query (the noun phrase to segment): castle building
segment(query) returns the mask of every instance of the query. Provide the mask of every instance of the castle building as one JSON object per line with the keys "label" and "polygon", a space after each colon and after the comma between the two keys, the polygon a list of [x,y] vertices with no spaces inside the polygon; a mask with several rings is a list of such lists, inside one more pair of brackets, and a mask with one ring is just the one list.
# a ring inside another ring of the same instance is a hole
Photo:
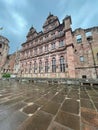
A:
{"label": "castle building", "polygon": [[7,58],[7,57],[9,50],[9,40],[3,36],[0,35],[0,69],[5,65]]}
{"label": "castle building", "polygon": [[18,58],[19,56],[19,52],[16,52],[12,54],[9,54],[9,40],[3,36],[0,35],[0,78],[1,76],[1,75],[5,73],[16,74],[18,72],[19,64],[17,58],[20,59]]}
{"label": "castle building", "polygon": [[62,23],[60,23],[58,17],[53,15],[54,14],[49,14],[49,15],[43,25],[43,29],[41,32],[37,32],[35,28],[31,27],[26,37],[27,38],[26,42],[22,44],[22,49],[10,55],[8,54],[9,48],[9,44],[8,46],[9,41],[8,39],[2,36],[0,36],[0,73],[9,73],[17,75],[19,77],[43,78],[94,78],[94,79],[98,78],[98,27],[93,27],[86,29],[78,28],[74,30],[72,30],[71,26],[72,22],[71,20],[71,16],[67,16],[63,19]]}
{"label": "castle building", "polygon": [[73,40],[75,48],[75,69],[76,77],[83,78],[98,78],[98,27],[91,27],[93,28],[84,29],[80,29],[82,28],[77,29],[74,31],[73,32]]}
{"label": "castle building", "polygon": [[80,28],[73,31],[72,30],[71,26],[72,22],[70,16],[67,16],[64,18],[62,23],[60,23],[58,17],[51,14],[49,14],[43,26],[43,30],[41,32],[37,32],[35,28],[31,27],[27,35],[27,39],[25,43],[22,44],[22,48],[20,51],[20,65],[19,76],[23,77],[42,78],[97,78],[98,76],[98,27],[95,27],[87,29],[82,29]]}

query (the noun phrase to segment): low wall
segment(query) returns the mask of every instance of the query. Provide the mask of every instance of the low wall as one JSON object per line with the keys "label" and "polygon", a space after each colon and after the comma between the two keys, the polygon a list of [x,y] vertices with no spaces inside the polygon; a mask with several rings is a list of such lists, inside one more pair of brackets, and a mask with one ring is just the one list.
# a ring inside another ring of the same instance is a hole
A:
{"label": "low wall", "polygon": [[6,80],[11,81],[16,81],[20,82],[33,83],[41,83],[56,84],[60,84],[75,85],[82,85],[80,86],[85,85],[92,86],[93,85],[97,85],[98,87],[98,79],[94,80],[96,79],[81,79],[67,78],[10,78]]}

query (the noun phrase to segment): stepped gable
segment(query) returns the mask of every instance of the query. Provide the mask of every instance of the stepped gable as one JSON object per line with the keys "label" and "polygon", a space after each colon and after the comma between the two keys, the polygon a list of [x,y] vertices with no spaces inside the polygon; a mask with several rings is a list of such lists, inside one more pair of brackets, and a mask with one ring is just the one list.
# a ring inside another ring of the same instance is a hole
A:
{"label": "stepped gable", "polygon": [[49,13],[49,14],[44,24],[43,23],[43,28],[44,32],[50,31],[51,30],[59,26],[60,24],[58,17],[53,15],[54,14]]}
{"label": "stepped gable", "polygon": [[29,30],[28,35],[27,33],[27,37],[28,39],[31,35],[33,39],[35,37],[37,36],[37,32],[35,28],[32,26]]}

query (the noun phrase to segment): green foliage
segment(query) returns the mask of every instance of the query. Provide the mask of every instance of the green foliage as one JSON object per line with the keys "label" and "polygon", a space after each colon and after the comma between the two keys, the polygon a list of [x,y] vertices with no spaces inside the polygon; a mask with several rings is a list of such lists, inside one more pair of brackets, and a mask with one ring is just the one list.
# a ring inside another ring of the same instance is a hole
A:
{"label": "green foliage", "polygon": [[1,76],[4,78],[10,78],[11,75],[9,73],[5,73]]}

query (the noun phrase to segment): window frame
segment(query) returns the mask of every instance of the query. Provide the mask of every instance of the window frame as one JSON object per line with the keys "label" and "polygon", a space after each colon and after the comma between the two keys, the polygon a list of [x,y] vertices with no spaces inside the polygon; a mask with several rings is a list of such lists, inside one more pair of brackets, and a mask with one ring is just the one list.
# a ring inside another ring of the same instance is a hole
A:
{"label": "window frame", "polygon": [[49,70],[48,63],[49,65],[48,59],[45,61],[45,73],[48,73],[48,68]]}
{"label": "window frame", "polygon": [[84,62],[84,56],[80,56],[80,62]]}
{"label": "window frame", "polygon": [[65,72],[65,63],[64,56],[61,56],[60,59],[60,72]]}
{"label": "window frame", "polygon": [[54,56],[52,59],[52,72],[55,73],[56,73],[56,58]]}
{"label": "window frame", "polygon": [[56,47],[55,43],[52,43],[51,45],[51,49],[54,50]]}
{"label": "window frame", "polygon": [[37,67],[37,62],[35,60],[34,65],[34,73],[36,73]]}
{"label": "window frame", "polygon": [[60,40],[62,41],[59,41],[59,47],[63,47],[64,45],[64,40]]}
{"label": "window frame", "polygon": [[76,40],[78,44],[81,43],[82,43],[82,38],[81,34],[79,34],[76,36]]}

